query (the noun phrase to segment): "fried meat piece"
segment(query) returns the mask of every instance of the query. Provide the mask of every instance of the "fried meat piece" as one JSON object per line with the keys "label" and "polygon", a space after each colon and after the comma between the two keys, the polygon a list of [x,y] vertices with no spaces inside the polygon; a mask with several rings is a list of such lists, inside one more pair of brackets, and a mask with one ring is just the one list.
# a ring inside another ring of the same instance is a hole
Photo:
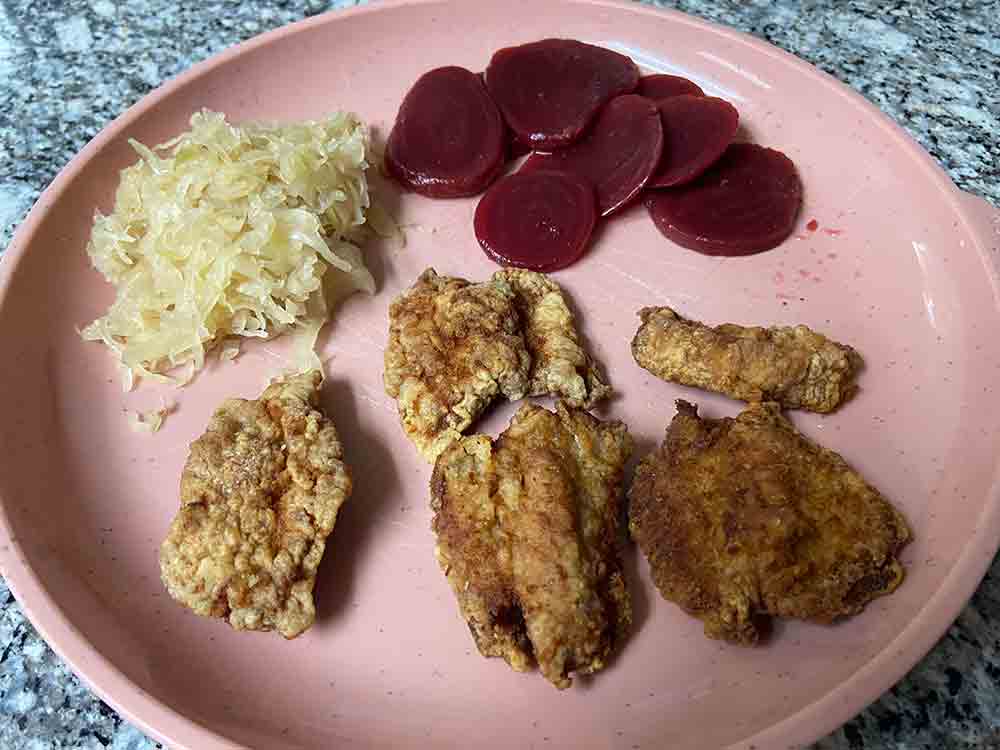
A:
{"label": "fried meat piece", "polygon": [[449,443],[461,436],[499,395],[515,401],[528,396],[552,395],[564,399],[570,406],[588,408],[611,392],[596,364],[582,346],[573,315],[559,286],[542,274],[523,270],[498,271],[488,282],[471,283],[463,279],[440,276],[430,268],[390,308],[389,340],[385,352],[384,381],[387,393],[396,399],[403,428],[426,458],[432,462]]}
{"label": "fried meat piece", "polygon": [[862,362],[860,355],[850,347],[833,341],[805,326],[763,328],[724,324],[713,328],[698,322],[684,319],[669,307],[650,307],[638,312],[642,322],[632,342],[633,357],[639,365],[661,379],[725,394],[733,398],[750,402],[774,401],[786,408],[801,408],[823,413],[831,412],[857,390],[853,379]]}
{"label": "fried meat piece", "polygon": [[474,284],[462,279],[440,276],[431,268],[420,276],[415,284],[392,303],[389,314],[389,338],[384,357],[384,382],[387,393],[396,399],[403,428],[424,456],[432,462],[447,445],[461,435],[499,394],[516,401],[527,394],[531,359],[525,344],[512,290],[509,286],[490,282]]}
{"label": "fried meat piece", "polygon": [[505,269],[494,274],[493,280],[506,283],[513,289],[517,308],[520,314],[527,346],[532,358],[529,392],[531,396],[551,395],[560,398],[573,407],[589,408],[610,394],[611,389],[597,365],[584,349],[577,331],[574,317],[561,288],[544,274],[522,269]]}
{"label": "fried meat piece", "polygon": [[214,413],[204,434],[193,442],[180,481],[181,506],[160,549],[161,576],[171,596],[200,615],[225,618],[236,630],[276,630],[286,638],[294,638],[311,626],[316,616],[312,594],[317,570],[340,508],[351,492],[351,480],[334,424],[318,410],[320,372],[313,371],[272,383],[258,400],[229,399]]}
{"label": "fried meat piece", "polygon": [[821,447],[799,434],[774,403],[752,404],[735,419],[701,420],[694,405],[678,400],[678,412],[667,429],[664,444],[641,460],[629,493],[629,530],[648,560],[655,583],[663,597],[704,621],[705,635],[748,646],[757,642],[768,616],[799,618],[825,623],[860,612],[872,599],[893,592],[903,580],[904,568],[896,557],[911,535],[903,516],[837,454]]}
{"label": "fried meat piece", "polygon": [[613,648],[622,641],[631,623],[630,599],[621,570],[617,541],[624,466],[633,446],[625,424],[600,421],[587,413],[558,404],[555,413],[534,405],[522,405],[506,431],[494,442],[482,434],[466,437],[449,445],[437,460],[431,482],[438,561],[456,595],[479,651],[485,656],[502,656],[514,670],[525,671],[537,662],[544,677],[561,689],[571,685],[571,675],[596,672],[604,667]]}

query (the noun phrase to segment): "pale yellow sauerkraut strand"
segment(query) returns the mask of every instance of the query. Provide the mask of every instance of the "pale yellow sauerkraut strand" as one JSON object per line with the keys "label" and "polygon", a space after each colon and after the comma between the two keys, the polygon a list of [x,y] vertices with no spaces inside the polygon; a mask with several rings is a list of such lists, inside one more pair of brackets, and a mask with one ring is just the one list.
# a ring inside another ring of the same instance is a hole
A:
{"label": "pale yellow sauerkraut strand", "polygon": [[[153,149],[131,141],[141,160],[122,171],[113,211],[107,216],[97,213],[87,251],[92,263],[118,291],[107,313],[82,330],[83,339],[104,342],[121,361],[126,389],[140,376],[182,384],[204,365],[207,349],[232,337],[267,338],[300,326],[312,342],[336,299],[358,290],[375,291],[358,245],[369,231],[385,232],[385,212],[376,212],[378,225],[371,229],[367,217],[372,203],[366,173],[372,162],[367,128],[355,116],[341,112],[323,120],[281,124],[253,123],[230,125],[222,114],[205,111],[192,115],[189,131]],[[165,374],[186,364],[186,375]]]}

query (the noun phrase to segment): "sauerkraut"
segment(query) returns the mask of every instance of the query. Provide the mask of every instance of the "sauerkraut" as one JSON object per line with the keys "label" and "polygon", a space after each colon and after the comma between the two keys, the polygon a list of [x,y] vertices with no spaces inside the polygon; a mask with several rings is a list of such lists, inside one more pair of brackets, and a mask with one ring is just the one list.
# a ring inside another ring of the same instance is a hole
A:
{"label": "sauerkraut", "polygon": [[[182,384],[204,365],[207,350],[224,341],[224,356],[233,357],[241,338],[268,338],[299,327],[311,345],[335,301],[358,290],[374,293],[374,281],[365,266],[359,245],[372,230],[367,216],[372,204],[366,173],[372,163],[367,129],[354,115],[339,113],[324,120],[282,124],[229,124],[222,114],[205,111],[192,115],[189,131],[152,149],[131,140],[140,161],[122,171],[113,211],[107,216],[97,213],[87,251],[93,265],[118,291],[107,313],[80,332],[85,340],[102,341],[121,361],[126,390],[138,376]],[[374,231],[385,231],[386,215],[376,211]]]}
{"label": "sauerkraut", "polygon": [[152,434],[158,432],[172,408],[164,404],[161,408],[144,412],[140,411],[125,410],[129,425],[133,432]]}

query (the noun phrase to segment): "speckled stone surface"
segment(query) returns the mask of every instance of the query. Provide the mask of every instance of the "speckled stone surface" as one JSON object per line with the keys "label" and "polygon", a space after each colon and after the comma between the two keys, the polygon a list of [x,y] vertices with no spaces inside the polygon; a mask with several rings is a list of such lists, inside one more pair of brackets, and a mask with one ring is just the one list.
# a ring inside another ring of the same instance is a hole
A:
{"label": "speckled stone surface", "polygon": [[[0,248],[6,247],[14,228],[59,169],[99,130],[157,84],[231,44],[308,15],[359,3],[276,0],[206,0],[194,4],[161,0],[0,0]],[[1000,203],[1000,2],[785,0],[681,0],[657,3],[748,31],[800,56],[854,87],[902,124],[946,167],[958,186]],[[949,633],[907,678],[862,714],[815,746],[814,750],[1000,750],[1000,561],[994,567]],[[0,578],[0,750],[112,749],[137,750],[159,747],[92,695],[38,637]]]}

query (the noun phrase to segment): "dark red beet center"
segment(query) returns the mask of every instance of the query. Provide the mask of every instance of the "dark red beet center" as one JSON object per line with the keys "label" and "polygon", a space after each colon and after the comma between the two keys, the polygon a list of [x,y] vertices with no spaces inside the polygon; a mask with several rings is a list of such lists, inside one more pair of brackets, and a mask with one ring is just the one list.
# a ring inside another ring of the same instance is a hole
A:
{"label": "dark red beet center", "polygon": [[493,56],[485,74],[487,88],[518,140],[536,150],[549,150],[565,147],[580,137],[598,110],[615,96],[633,91],[638,84],[639,71],[630,58],[607,49],[572,40],[549,39],[499,50]]}
{"label": "dark red beet center", "polygon": [[637,94],[655,100],[659,100],[681,95],[687,95],[704,96],[704,92],[697,84],[683,77],[665,74],[646,75],[640,78]]}
{"label": "dark red beet center", "polygon": [[655,104],[638,95],[626,95],[615,98],[603,108],[586,136],[571,147],[547,154],[534,154],[520,170],[527,172],[543,169],[571,172],[589,181],[596,191],[598,213],[605,217],[625,205],[640,192],[659,164],[663,146],[663,134],[660,117]]}
{"label": "dark red beet center", "polygon": [[802,185],[792,161],[781,152],[752,144],[738,143],[730,146],[716,164],[695,181],[685,186],[668,190],[648,192],[645,199],[651,218],[664,235],[678,244],[705,254],[732,256],[752,254],[776,247],[791,234],[802,202]]}
{"label": "dark red beet center", "polygon": [[500,179],[486,193],[477,206],[474,222],[475,233],[480,244],[489,257],[502,265],[508,265],[540,271],[553,271],[569,265],[584,252],[596,220],[593,189],[585,180],[570,174],[540,171],[526,174],[518,173]]}
{"label": "dark red beet center", "polygon": [[404,185],[427,196],[445,198],[474,195],[485,189],[498,175],[504,163],[507,134],[499,111],[487,92],[479,75],[459,67],[442,67],[424,74],[413,86],[404,99],[387,143],[385,163],[389,172]]}
{"label": "dark red beet center", "polygon": [[720,158],[735,136],[739,121],[738,111],[729,103],[722,99],[702,96],[680,95],[657,102],[665,132],[663,154],[658,168],[646,187],[670,187],[684,184],[696,178]]}

